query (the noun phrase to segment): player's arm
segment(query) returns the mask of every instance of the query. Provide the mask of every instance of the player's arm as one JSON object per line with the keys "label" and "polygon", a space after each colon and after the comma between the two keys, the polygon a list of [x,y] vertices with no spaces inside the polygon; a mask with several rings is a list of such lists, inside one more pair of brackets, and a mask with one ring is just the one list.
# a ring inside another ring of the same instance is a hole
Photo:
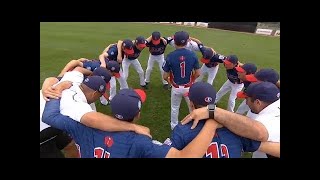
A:
{"label": "player's arm", "polygon": [[92,75],[92,71],[89,70],[82,67],[77,67],[72,71],[77,71],[85,75],[85,76],[89,76]]}
{"label": "player's arm", "polygon": [[100,63],[101,63],[100,67],[102,67],[106,68],[105,58],[109,57],[108,56],[108,53],[107,52],[111,46],[113,44],[109,44],[111,45],[107,46],[99,56]]}
{"label": "player's arm", "polygon": [[171,57],[167,56],[162,67],[162,68],[164,71],[163,75],[163,79],[169,83],[170,84],[171,84],[171,80],[169,79],[170,75],[171,65],[170,67],[169,58]]}
{"label": "player's arm", "polygon": [[[216,121],[224,126],[234,133],[240,136],[259,141],[267,141],[269,136],[269,134],[267,128],[260,122],[245,116],[241,115],[216,107],[214,114],[214,118]],[[182,120],[182,124],[185,124],[193,120],[193,125],[191,129],[195,128],[199,120],[205,119],[209,118],[209,112],[207,107],[203,107],[194,110]]]}
{"label": "player's arm", "polygon": [[216,128],[218,128],[218,123],[217,123],[213,120],[207,120],[204,126],[201,130],[200,132],[186,147],[180,151],[175,148],[171,147],[168,153],[167,152],[166,158],[202,158],[205,153],[214,136]]}
{"label": "player's arm", "polygon": [[76,67],[83,67],[83,65],[82,61],[78,60],[71,60],[63,69],[58,76],[59,77],[61,77],[67,72],[74,69]]}
{"label": "player's arm", "polygon": [[164,37],[160,37],[160,38],[164,44],[165,45],[167,45],[167,41]]}
{"label": "player's arm", "polygon": [[197,43],[198,44],[202,44],[202,42],[198,39],[193,37],[189,37],[189,39]]}
{"label": "player's arm", "polygon": [[192,76],[193,80],[194,80],[200,76],[200,67],[199,62],[195,53],[194,52],[194,57],[193,57],[195,61],[193,68],[194,72]]}
{"label": "player's arm", "polygon": [[261,142],[261,144],[258,150],[265,153],[273,156],[276,157],[280,158],[280,141],[279,143],[275,142],[265,141],[267,142]]}
{"label": "player's arm", "polygon": [[122,55],[123,51],[122,53],[122,47],[123,41],[122,40],[118,40],[117,45],[118,52],[117,59],[118,62],[121,63],[123,59],[122,60],[123,53]]}
{"label": "player's arm", "polygon": [[149,43],[151,41],[152,37],[153,36],[150,36],[145,40]]}
{"label": "player's arm", "polygon": [[48,77],[48,79],[47,77],[43,83],[41,90],[43,97],[46,101],[49,101],[49,98],[59,99],[57,98],[61,97],[61,93],[57,92],[54,87],[51,87],[55,84],[59,82],[59,80],[55,77]]}

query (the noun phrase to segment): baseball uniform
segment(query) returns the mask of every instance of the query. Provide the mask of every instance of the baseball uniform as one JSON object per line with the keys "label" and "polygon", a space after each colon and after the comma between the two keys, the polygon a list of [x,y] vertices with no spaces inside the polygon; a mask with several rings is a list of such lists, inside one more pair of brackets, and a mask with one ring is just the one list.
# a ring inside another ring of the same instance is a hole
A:
{"label": "baseball uniform", "polygon": [[[227,76],[228,80],[224,83],[217,93],[215,103],[216,103],[229,91],[231,91],[229,96],[227,110],[233,112],[234,112],[235,102],[237,95],[238,92],[241,91],[244,85],[240,80],[238,77],[238,76],[237,72],[235,68],[231,68],[233,69],[226,69]],[[234,65],[237,65],[238,63],[238,58],[234,55],[229,55],[224,61],[224,63],[230,63]]]}
{"label": "baseball uniform", "polygon": [[[139,75],[140,81],[140,85],[144,88],[146,84],[144,80],[144,72],[138,59],[142,50],[140,50],[136,47],[138,46],[142,48],[144,48],[146,45],[146,40],[142,37],[140,36],[136,38],[135,43],[133,46],[133,49],[134,53],[130,55],[125,56],[125,57],[122,62],[122,66],[125,80],[127,80],[129,73],[129,69],[130,65],[134,65],[133,66]],[[129,44],[130,42],[130,40],[126,40],[122,43]]]}
{"label": "baseball uniform", "polygon": [[146,70],[145,81],[147,83],[151,82],[150,81],[150,76],[155,62],[159,63],[158,64],[161,75],[162,83],[165,85],[169,83],[163,79],[163,71],[162,66],[164,62],[164,53],[167,45],[166,43],[166,46],[160,38],[161,36],[159,32],[153,32],[151,41],[146,43],[146,46],[149,47],[149,53],[150,51],[147,68]]}
{"label": "baseball uniform", "polygon": [[[171,95],[171,129],[173,129],[178,123],[179,112],[182,96],[186,100],[190,113],[191,111],[189,103],[189,98],[185,95],[189,90],[189,88],[193,82],[192,71],[199,69],[199,63],[196,54],[193,52],[184,48],[180,48],[168,54],[166,58],[165,62],[163,66],[163,70],[168,73],[170,73],[170,80],[172,84]],[[185,42],[189,39],[189,35],[185,32],[181,31],[175,34],[176,44],[179,39],[179,43]]]}

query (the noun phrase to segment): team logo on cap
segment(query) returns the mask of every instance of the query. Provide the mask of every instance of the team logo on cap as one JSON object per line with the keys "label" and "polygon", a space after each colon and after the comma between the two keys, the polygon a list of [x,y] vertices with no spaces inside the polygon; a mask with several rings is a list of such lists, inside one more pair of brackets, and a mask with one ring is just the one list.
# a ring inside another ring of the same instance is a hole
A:
{"label": "team logo on cap", "polygon": [[114,52],[113,51],[109,54],[114,55]]}
{"label": "team logo on cap", "polygon": [[101,93],[103,91],[104,87],[104,85],[100,85],[99,90]]}
{"label": "team logo on cap", "polygon": [[89,80],[89,78],[87,78],[83,81],[88,82]]}
{"label": "team logo on cap", "polygon": [[105,79],[105,77],[103,76],[100,77],[103,79]]}
{"label": "team logo on cap", "polygon": [[123,119],[123,116],[118,114],[115,114],[115,117],[119,119]]}
{"label": "team logo on cap", "polygon": [[85,68],[91,71],[91,67],[90,67]]}
{"label": "team logo on cap", "polygon": [[138,107],[140,111],[141,108],[141,101],[138,101]]}
{"label": "team logo on cap", "polygon": [[208,103],[212,102],[212,98],[211,97],[207,97],[203,100],[206,100],[204,101]]}
{"label": "team logo on cap", "polygon": [[280,97],[280,93],[278,93],[277,95],[278,99]]}
{"label": "team logo on cap", "polygon": [[185,43],[185,40],[182,40],[181,43]]}
{"label": "team logo on cap", "polygon": [[114,71],[115,69],[115,67],[111,67],[111,70]]}

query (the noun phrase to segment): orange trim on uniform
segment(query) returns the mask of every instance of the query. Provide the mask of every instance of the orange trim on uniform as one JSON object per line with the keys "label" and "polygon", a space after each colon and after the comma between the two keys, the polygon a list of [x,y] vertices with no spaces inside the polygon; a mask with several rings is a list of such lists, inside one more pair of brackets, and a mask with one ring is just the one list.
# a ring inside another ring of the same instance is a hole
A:
{"label": "orange trim on uniform", "polygon": [[144,90],[140,89],[134,89],[135,92],[140,96],[142,104],[143,103],[144,103],[146,99],[146,94]]}

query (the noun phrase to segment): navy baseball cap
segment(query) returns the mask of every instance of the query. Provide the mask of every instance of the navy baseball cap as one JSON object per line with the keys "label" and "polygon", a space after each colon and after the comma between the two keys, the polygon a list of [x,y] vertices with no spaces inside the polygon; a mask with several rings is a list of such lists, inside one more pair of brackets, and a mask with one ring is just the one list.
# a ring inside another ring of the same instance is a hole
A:
{"label": "navy baseball cap", "polygon": [[239,66],[235,68],[237,72],[249,74],[254,74],[257,70],[257,68],[255,64],[251,63],[247,63],[242,66]]}
{"label": "navy baseball cap", "polygon": [[143,48],[146,47],[146,39],[142,36],[138,36],[136,39],[136,43],[139,48]]}
{"label": "navy baseball cap", "polygon": [[266,68],[265,69],[261,69],[254,74],[250,75],[246,75],[246,77],[247,81],[252,82],[263,81],[272,82],[270,83],[276,84],[277,83],[279,79],[279,75],[274,69]]}
{"label": "navy baseball cap", "polygon": [[158,45],[160,43],[160,39],[161,35],[160,32],[156,31],[155,30],[152,34],[152,42],[154,45]]}
{"label": "navy baseball cap", "polygon": [[272,103],[279,99],[280,97],[280,91],[278,87],[274,84],[270,82],[254,82],[249,85],[245,92],[241,91],[244,98],[249,97],[250,97],[261,100],[262,101]]}
{"label": "navy baseball cap", "polygon": [[111,71],[115,77],[118,78],[120,77],[120,72],[119,74],[120,68],[120,66],[118,62],[116,61],[111,61],[107,62],[106,66],[109,71],[110,69],[110,73]]}
{"label": "navy baseball cap", "polygon": [[108,72],[106,68],[102,67],[97,67],[93,72],[93,74],[91,75],[96,76],[101,76],[104,80],[107,84],[109,82],[111,78],[111,74]]}
{"label": "navy baseball cap", "polygon": [[133,45],[132,41],[128,39],[125,39],[122,44],[123,45],[125,54],[131,55],[129,54],[134,54]]}
{"label": "navy baseball cap", "polygon": [[106,83],[102,77],[100,76],[90,76],[86,78],[85,78],[83,82],[83,84],[87,86],[91,89],[95,91],[97,91],[103,94],[105,93],[106,89]]}
{"label": "navy baseball cap", "polygon": [[186,45],[189,38],[189,34],[187,32],[183,31],[180,31],[176,32],[173,39],[174,39],[174,43],[179,46],[183,46]]}
{"label": "navy baseball cap", "polygon": [[236,55],[229,55],[229,57],[228,55],[224,61],[225,64],[229,64],[229,65],[233,64],[234,65],[238,63],[238,59]]}
{"label": "navy baseball cap", "polygon": [[205,106],[209,104],[213,104],[215,102],[216,96],[216,91],[214,87],[208,83],[204,82],[196,82],[190,87],[188,95],[190,100],[191,101],[196,105],[200,105]]}
{"label": "navy baseball cap", "polygon": [[143,90],[139,89],[122,89],[113,97],[110,103],[112,113],[116,118],[120,120],[127,121],[133,120],[133,119],[141,109],[141,105],[146,99],[146,94]]}
{"label": "navy baseball cap", "polygon": [[209,63],[211,58],[213,57],[214,53],[212,49],[210,48],[205,48],[202,53],[202,55],[201,62],[205,63]]}

